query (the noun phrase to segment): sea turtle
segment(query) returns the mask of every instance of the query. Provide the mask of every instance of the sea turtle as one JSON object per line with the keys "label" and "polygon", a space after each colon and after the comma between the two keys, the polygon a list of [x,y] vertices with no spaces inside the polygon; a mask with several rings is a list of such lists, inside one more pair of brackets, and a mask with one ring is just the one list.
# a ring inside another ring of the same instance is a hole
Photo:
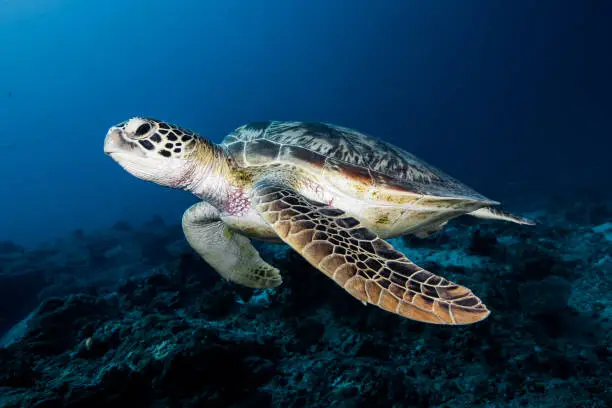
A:
{"label": "sea turtle", "polygon": [[424,236],[439,230],[451,219],[464,214],[530,224],[527,220],[493,208],[498,202],[492,201],[402,149],[349,128],[323,123],[270,121],[249,123],[236,129],[217,145],[189,130],[155,119],[136,117],[109,128],[103,150],[128,172],[139,178],[169,187],[190,191],[202,200],[186,210],[182,218],[183,231],[190,246],[222,276],[228,280],[253,288],[270,288],[280,285],[282,280],[278,269],[264,262],[248,238],[286,243],[313,265],[359,300],[411,319],[429,323],[455,325],[474,323],[487,317],[490,312],[470,290],[431,273],[416,265],[383,239],[409,234]]}

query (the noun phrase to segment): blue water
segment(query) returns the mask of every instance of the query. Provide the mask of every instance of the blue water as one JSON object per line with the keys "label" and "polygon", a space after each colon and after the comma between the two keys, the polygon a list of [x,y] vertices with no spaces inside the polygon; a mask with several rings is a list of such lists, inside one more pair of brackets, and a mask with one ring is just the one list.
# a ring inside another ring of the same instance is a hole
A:
{"label": "blue water", "polygon": [[576,195],[575,189],[598,189],[612,173],[609,152],[611,128],[612,57],[608,2],[474,2],[389,0],[379,4],[369,1],[204,1],[108,0],[101,4],[81,1],[5,0],[0,3],[0,42],[2,50],[0,72],[0,159],[2,202],[0,237],[28,245],[51,239],[74,229],[106,226],[119,218],[140,221],[156,214],[175,220],[192,200],[187,194],[166,190],[131,178],[102,153],[102,140],[108,127],[134,115],[157,117],[191,128],[217,142],[237,126],[252,120],[321,120],[352,127],[400,145],[498,201],[510,199],[519,191]]}
{"label": "blue water", "polygon": [[[103,0],[0,0],[0,408],[35,407],[305,407],[475,407],[600,408],[612,406],[612,76],[612,2],[604,0],[383,0]],[[172,190],[132,177],[102,151],[107,129],[134,116],[152,117],[188,128],[217,143],[236,128],[251,121],[321,121],[356,129],[404,148],[537,225],[529,226],[461,217],[430,238],[401,237],[390,242],[420,266],[469,288],[492,310],[487,320],[465,327],[434,326],[405,319],[369,304],[366,308],[287,246],[253,243],[264,259],[280,269],[284,284],[275,289],[255,290],[225,281],[188,246],[179,225],[183,212],[197,199],[187,192]]]}

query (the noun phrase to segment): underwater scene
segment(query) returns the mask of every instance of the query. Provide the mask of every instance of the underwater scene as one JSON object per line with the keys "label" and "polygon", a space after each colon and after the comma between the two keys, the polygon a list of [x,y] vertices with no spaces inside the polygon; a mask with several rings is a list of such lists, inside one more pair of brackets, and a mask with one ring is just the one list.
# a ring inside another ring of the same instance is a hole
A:
{"label": "underwater scene", "polygon": [[612,1],[331,0],[0,0],[0,334],[0,408],[388,407],[612,408]]}

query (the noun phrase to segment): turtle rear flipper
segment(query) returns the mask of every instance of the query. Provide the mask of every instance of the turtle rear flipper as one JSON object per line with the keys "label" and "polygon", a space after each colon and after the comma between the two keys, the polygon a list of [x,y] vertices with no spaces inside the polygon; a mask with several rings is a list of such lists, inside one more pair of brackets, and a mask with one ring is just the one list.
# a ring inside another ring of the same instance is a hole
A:
{"label": "turtle rear flipper", "polygon": [[298,252],[311,264],[323,272],[359,300],[376,305],[386,310],[414,320],[430,323],[455,325],[475,323],[486,318],[490,314],[485,306],[470,290],[431,273],[419,267],[385,241],[337,208],[307,199],[289,185],[282,182],[262,180],[256,184],[253,193],[253,201],[258,211],[278,234],[280,238]]}
{"label": "turtle rear flipper", "polygon": [[524,225],[535,225],[535,222],[529,219],[514,215],[500,208],[490,207],[484,207],[477,210],[471,212],[468,214],[478,218],[485,219],[499,220],[511,222]]}
{"label": "turtle rear flipper", "polygon": [[228,280],[252,288],[269,288],[278,286],[283,282],[278,269],[270,265],[263,260],[248,238],[231,230],[219,217],[218,211],[212,206],[205,202],[198,202],[186,210],[183,216],[182,224],[186,239],[192,248],[223,277]]}

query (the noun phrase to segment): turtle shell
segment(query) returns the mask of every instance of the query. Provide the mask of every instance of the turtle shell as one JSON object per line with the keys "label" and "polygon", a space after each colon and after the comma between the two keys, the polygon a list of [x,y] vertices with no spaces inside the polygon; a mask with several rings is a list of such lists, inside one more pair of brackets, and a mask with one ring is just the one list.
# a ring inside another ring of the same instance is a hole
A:
{"label": "turtle shell", "polygon": [[228,152],[237,167],[267,166],[275,163],[290,164],[314,170],[325,169],[339,172],[345,177],[379,188],[421,195],[495,203],[458,181],[420,159],[400,148],[363,133],[347,128],[320,122],[287,122],[269,121],[249,123],[240,127],[226,137],[221,144]]}

